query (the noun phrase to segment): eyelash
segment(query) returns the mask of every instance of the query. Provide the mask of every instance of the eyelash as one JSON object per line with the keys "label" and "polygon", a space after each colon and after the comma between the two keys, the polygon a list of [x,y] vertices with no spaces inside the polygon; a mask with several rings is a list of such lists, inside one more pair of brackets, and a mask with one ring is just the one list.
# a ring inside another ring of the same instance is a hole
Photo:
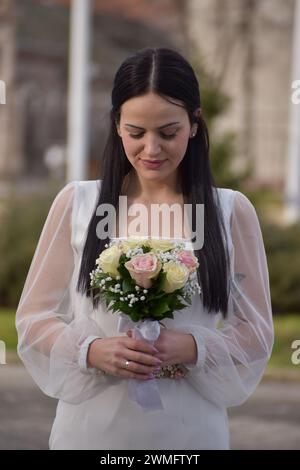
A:
{"label": "eyelash", "polygon": [[[161,134],[162,137],[167,140],[171,140],[173,138],[177,135],[177,132],[174,133],[169,135]],[[143,133],[139,133],[141,134],[129,134],[131,138],[137,139],[141,138],[143,135]]]}

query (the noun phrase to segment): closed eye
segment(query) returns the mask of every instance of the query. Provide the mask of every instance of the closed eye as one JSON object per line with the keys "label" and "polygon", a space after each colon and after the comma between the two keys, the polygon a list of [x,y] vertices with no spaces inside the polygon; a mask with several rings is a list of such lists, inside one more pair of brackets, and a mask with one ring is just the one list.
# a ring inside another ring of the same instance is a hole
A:
{"label": "closed eye", "polygon": [[[167,139],[165,140],[170,140],[176,136],[177,134],[177,132],[175,132],[175,133],[167,135],[165,134],[160,134],[162,138]],[[139,134],[129,134],[131,138],[137,139],[141,138],[144,134],[145,133],[141,133]]]}

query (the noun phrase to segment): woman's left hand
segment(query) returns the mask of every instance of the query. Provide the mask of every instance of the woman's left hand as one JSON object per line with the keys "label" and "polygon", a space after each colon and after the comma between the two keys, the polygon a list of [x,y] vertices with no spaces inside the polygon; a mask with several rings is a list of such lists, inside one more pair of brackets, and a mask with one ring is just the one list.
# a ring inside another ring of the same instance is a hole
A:
{"label": "woman's left hand", "polygon": [[[175,330],[165,328],[161,328],[160,335],[153,345],[160,351],[153,355],[163,361],[162,366],[169,365],[187,363],[196,363],[197,357],[197,347],[193,335]],[[131,330],[127,330],[127,335],[131,337],[132,335]]]}

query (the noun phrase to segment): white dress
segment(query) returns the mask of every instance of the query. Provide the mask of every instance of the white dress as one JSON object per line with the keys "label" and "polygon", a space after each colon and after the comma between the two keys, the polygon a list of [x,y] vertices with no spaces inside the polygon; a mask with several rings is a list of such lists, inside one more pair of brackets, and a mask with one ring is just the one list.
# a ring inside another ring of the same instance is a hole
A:
{"label": "white dress", "polygon": [[164,321],[168,327],[193,334],[197,344],[198,358],[195,365],[188,365],[189,373],[185,378],[177,380],[164,378],[157,380],[164,410],[145,412],[140,406],[129,398],[127,380],[106,374],[96,374],[94,369],[86,369],[86,342],[91,336],[108,337],[121,335],[117,329],[118,315],[106,311],[103,307],[93,310],[91,300],[80,294],[75,290],[88,223],[96,205],[100,180],[90,181],[77,181],[66,184],[56,197],[49,212],[30,267],[16,313],[16,325],[18,333],[18,353],[30,374],[44,393],[59,400],[49,442],[49,449],[91,449],[98,450],[129,449],[163,449],[167,450],[188,449],[230,449],[226,407],[240,405],[250,396],[261,379],[272,350],[273,342],[273,327],[267,264],[263,241],[257,216],[252,204],[241,192],[218,188],[224,218],[231,261],[229,311],[228,318],[219,326],[220,314],[208,314],[198,294],[194,296],[192,305],[184,310],[176,312],[174,318]]}

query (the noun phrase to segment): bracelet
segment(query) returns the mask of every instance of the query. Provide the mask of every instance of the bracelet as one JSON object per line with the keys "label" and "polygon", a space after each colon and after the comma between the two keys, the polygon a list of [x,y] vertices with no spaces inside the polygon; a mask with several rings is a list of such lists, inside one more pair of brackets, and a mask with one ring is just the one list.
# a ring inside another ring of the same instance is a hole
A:
{"label": "bracelet", "polygon": [[183,378],[187,375],[188,371],[188,369],[182,364],[174,364],[172,365],[168,365],[161,367],[161,368],[158,372],[154,372],[153,376],[154,375],[156,379],[167,378],[176,379]]}
{"label": "bracelet", "polygon": [[94,375],[101,375],[106,373],[100,369],[93,367],[88,367],[87,364],[87,356],[90,345],[95,339],[102,339],[101,337],[97,336],[88,336],[82,344],[80,348],[78,360],[78,364],[80,369],[83,373],[88,373]]}

